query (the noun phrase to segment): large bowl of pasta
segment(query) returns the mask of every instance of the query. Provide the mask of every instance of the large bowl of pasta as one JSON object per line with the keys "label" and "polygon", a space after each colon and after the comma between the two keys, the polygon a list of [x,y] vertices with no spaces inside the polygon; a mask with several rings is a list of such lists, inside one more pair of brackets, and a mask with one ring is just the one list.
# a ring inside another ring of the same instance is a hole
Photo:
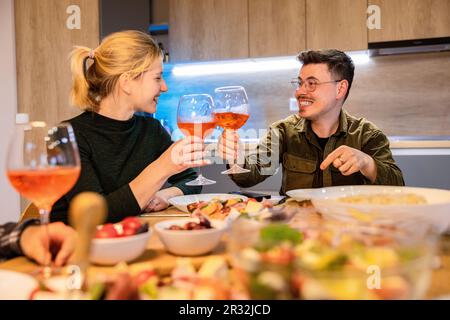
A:
{"label": "large bowl of pasta", "polygon": [[410,224],[414,223],[419,224],[426,223],[431,225],[438,232],[442,233],[448,230],[450,223],[450,190],[426,188],[388,186],[340,186],[319,189],[315,192],[310,194],[312,203],[318,212],[328,219],[343,221],[368,223],[387,225]]}

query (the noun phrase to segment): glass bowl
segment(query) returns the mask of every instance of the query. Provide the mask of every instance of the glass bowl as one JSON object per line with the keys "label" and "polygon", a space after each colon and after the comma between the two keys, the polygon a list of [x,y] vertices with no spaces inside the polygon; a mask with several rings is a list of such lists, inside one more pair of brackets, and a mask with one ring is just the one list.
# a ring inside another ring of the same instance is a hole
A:
{"label": "glass bowl", "polygon": [[301,228],[293,228],[283,223],[264,223],[239,218],[232,226],[228,247],[231,262],[235,271],[236,280],[246,291],[249,298],[256,299],[424,299],[430,283],[432,264],[436,251],[438,234],[427,225],[414,222],[401,224],[401,227],[328,222],[306,225]]}

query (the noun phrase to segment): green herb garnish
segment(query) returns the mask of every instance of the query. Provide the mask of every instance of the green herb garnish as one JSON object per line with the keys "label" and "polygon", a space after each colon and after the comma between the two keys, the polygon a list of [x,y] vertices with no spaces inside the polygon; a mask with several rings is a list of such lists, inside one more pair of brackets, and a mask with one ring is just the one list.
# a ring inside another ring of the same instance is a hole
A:
{"label": "green herb garnish", "polygon": [[288,242],[292,244],[292,245],[296,245],[300,243],[303,239],[303,234],[297,230],[294,229],[285,224],[272,224],[265,227],[260,231],[260,240],[265,243],[271,244],[272,245],[276,245],[284,242]]}

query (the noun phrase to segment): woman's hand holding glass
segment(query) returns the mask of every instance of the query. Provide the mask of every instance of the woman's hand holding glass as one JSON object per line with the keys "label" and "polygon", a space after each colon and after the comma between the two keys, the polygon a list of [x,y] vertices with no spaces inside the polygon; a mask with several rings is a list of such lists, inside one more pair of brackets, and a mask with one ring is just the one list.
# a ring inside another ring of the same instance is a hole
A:
{"label": "woman's hand holding glass", "polygon": [[[207,135],[211,134],[216,126],[215,117],[213,112],[214,104],[213,98],[207,94],[191,94],[189,95],[184,95],[180,98],[178,107],[177,116],[178,127],[186,137],[197,137],[204,139]],[[214,184],[216,182],[203,176],[199,169],[199,175],[195,180],[187,182],[186,185],[193,186],[198,186]]]}
{"label": "woman's hand holding glass", "polygon": [[164,166],[163,166],[166,171],[172,175],[179,173],[187,169],[211,164],[209,160],[205,158],[205,147],[202,139],[195,136],[190,136],[176,142],[163,153],[159,159]]}

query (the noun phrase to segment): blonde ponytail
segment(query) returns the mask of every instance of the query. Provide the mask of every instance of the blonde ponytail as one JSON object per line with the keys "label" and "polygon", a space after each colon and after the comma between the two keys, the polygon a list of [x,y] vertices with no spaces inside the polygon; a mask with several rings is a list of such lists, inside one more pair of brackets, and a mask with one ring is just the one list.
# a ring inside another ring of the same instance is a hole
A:
{"label": "blonde ponytail", "polygon": [[74,50],[70,54],[71,65],[72,79],[71,104],[79,107],[85,110],[92,110],[96,108],[95,100],[90,99],[89,88],[90,87],[87,78],[87,61],[89,57],[90,49],[86,47],[76,46]]}
{"label": "blonde ponytail", "polygon": [[83,110],[93,111],[97,111],[101,100],[113,92],[120,76],[126,72],[132,78],[136,78],[144,72],[148,70],[156,59],[161,59],[162,55],[161,51],[156,43],[149,35],[139,31],[122,31],[110,35],[104,39],[98,48],[93,51],[86,47],[76,46],[70,55],[72,78],[71,103]]}

